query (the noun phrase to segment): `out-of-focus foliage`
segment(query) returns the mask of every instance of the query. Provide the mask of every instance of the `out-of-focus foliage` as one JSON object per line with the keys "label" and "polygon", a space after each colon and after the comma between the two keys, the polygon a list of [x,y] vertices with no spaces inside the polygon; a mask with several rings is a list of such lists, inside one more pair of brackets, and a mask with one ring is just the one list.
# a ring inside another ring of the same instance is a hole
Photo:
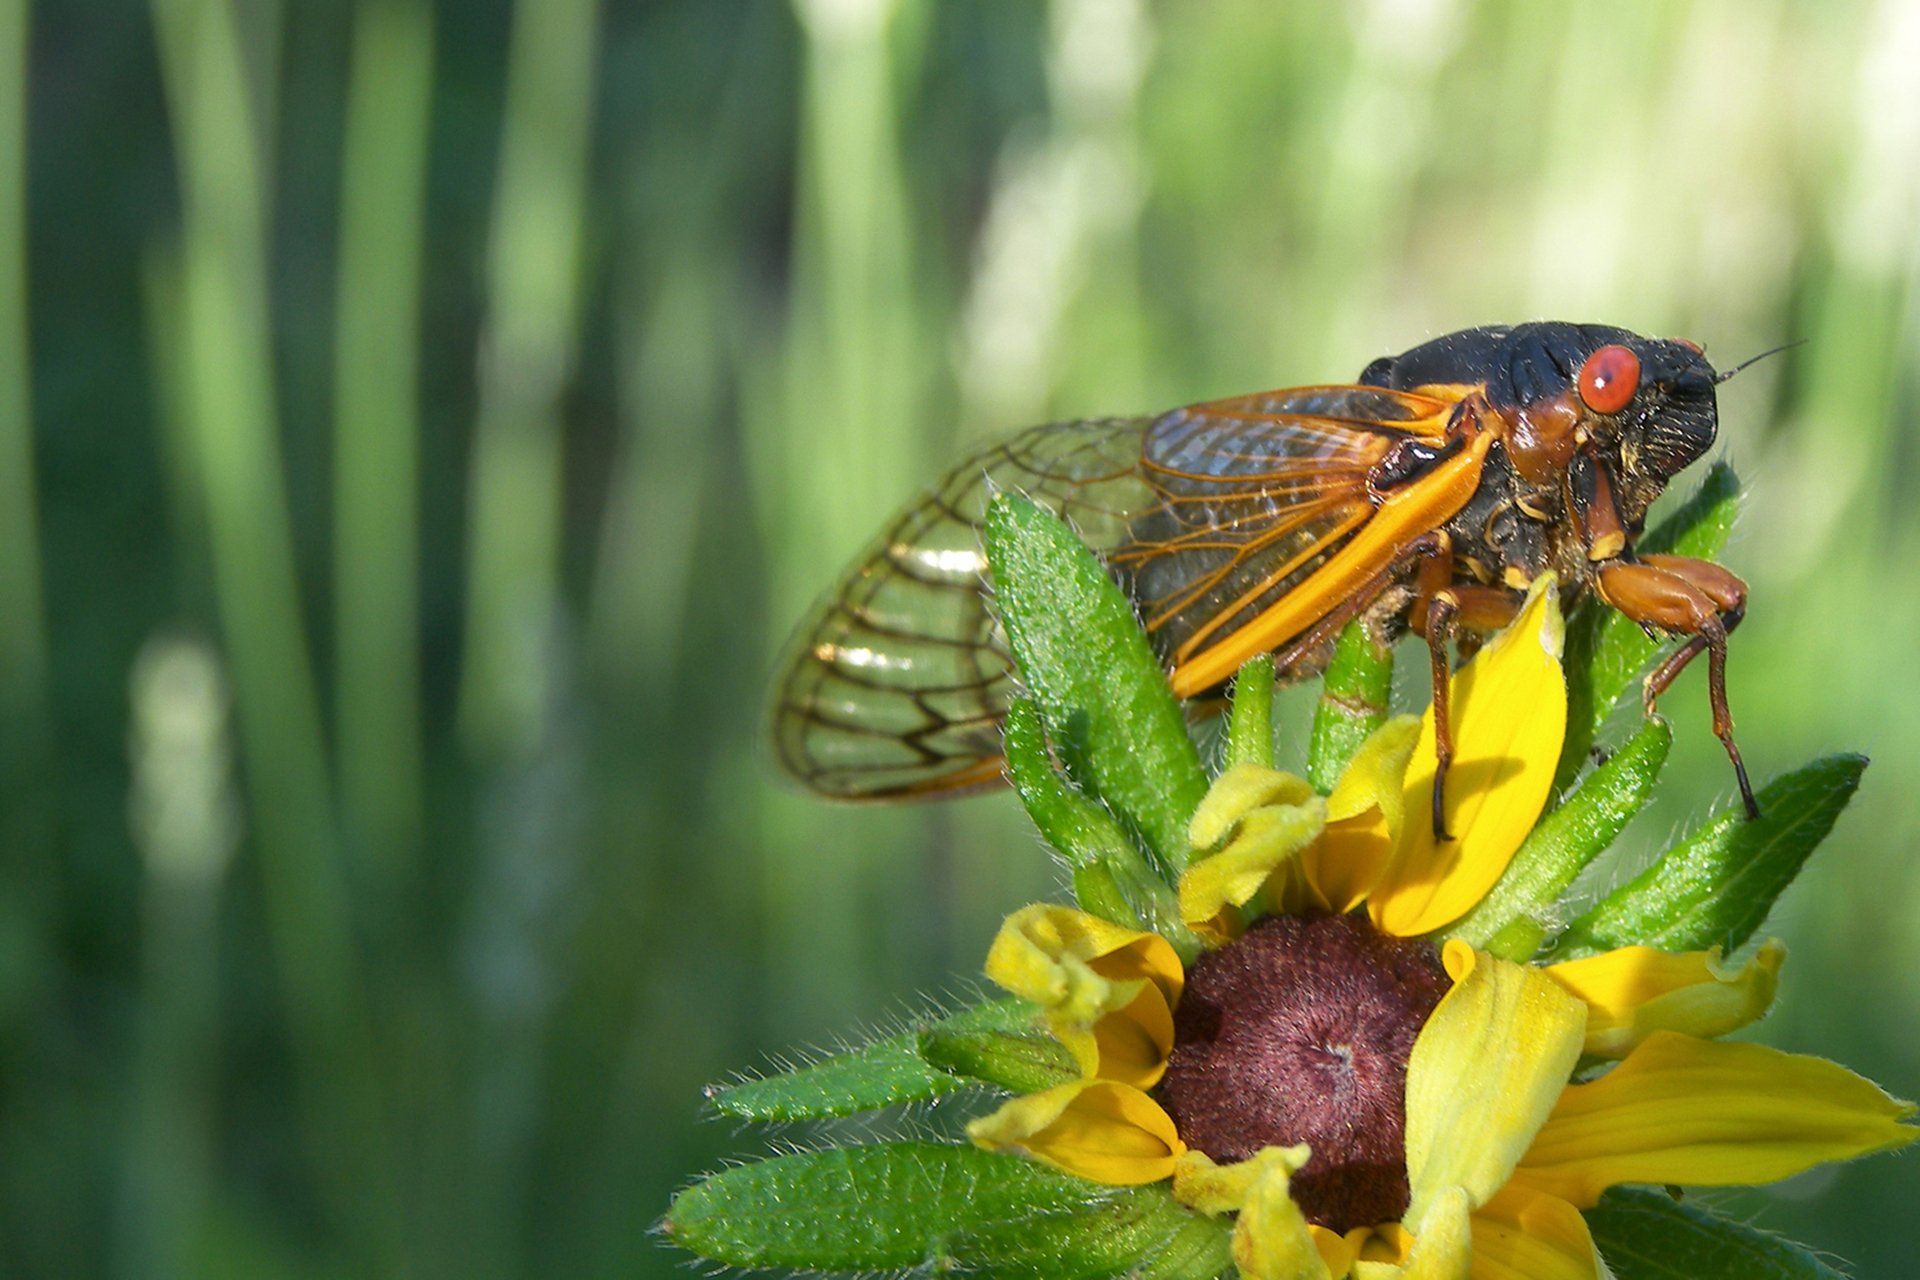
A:
{"label": "out-of-focus foliage", "polygon": [[[781,791],[755,754],[765,668],[786,627],[894,506],[966,444],[1046,416],[1140,411],[1276,385],[1351,377],[1372,357],[1464,325],[1550,315],[1694,337],[1721,363],[1804,337],[1722,388],[1723,442],[1750,490],[1725,560],[1754,584],[1728,676],[1745,755],[1761,775],[1843,748],[1877,759],[1851,812],[1775,917],[1795,956],[1769,1037],[1825,1049],[1904,1094],[1920,1086],[1920,814],[1906,780],[1918,775],[1920,480],[1920,9],[1906,2],[1383,0],[1341,6],[883,0],[280,4],[189,0],[87,7],[0,0],[0,1187],[0,1246],[9,1275],[669,1275],[680,1265],[649,1232],[673,1190],[735,1146],[730,1124],[698,1123],[699,1087],[735,1066],[975,970],[997,916],[1054,882],[1010,795],[921,809],[844,810]],[[1920,1165],[1874,1162],[1773,1190],[1766,1221],[1877,1276],[1901,1274]],[[1675,689],[1670,793],[1695,799],[1625,833],[1627,849],[1657,850],[1730,787],[1693,672]],[[1300,756],[1311,702],[1281,703]]]}

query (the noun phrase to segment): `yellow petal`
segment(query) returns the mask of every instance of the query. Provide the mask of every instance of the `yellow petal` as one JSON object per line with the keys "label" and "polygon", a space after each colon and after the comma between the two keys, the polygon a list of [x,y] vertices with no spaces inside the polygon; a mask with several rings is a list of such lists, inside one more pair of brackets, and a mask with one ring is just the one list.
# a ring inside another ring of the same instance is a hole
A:
{"label": "yellow petal", "polygon": [[[1259,893],[1276,871],[1313,842],[1325,826],[1325,800],[1311,794],[1298,803],[1279,803],[1254,809],[1240,817],[1225,847],[1192,863],[1180,879],[1179,890],[1182,920],[1195,928],[1217,919],[1227,907],[1243,906]],[[1251,769],[1257,766],[1241,765],[1235,769]]]}
{"label": "yellow petal", "polygon": [[1290,1194],[1290,1177],[1307,1159],[1308,1149],[1303,1145],[1285,1149],[1268,1147],[1261,1154],[1275,1153],[1279,1158],[1269,1158],[1249,1186],[1235,1225],[1232,1254],[1241,1275],[1249,1280],[1329,1280],[1332,1274],[1318,1241]]}
{"label": "yellow petal", "polygon": [[1322,839],[1300,854],[1300,868],[1308,893],[1305,901],[1287,901],[1281,909],[1296,912],[1311,907],[1342,915],[1362,902],[1389,866],[1404,814],[1404,775],[1419,734],[1419,719],[1404,715],[1388,721],[1366,739],[1344,771],[1327,801],[1328,827]]}
{"label": "yellow petal", "polygon": [[1309,1160],[1312,1150],[1304,1143],[1288,1147],[1266,1146],[1249,1159],[1220,1165],[1203,1151],[1190,1149],[1177,1161],[1173,1174],[1172,1194],[1185,1206],[1210,1216],[1220,1216],[1243,1209],[1253,1184],[1271,1168],[1281,1166],[1289,1177]]}
{"label": "yellow petal", "polygon": [[1420,720],[1412,716],[1398,716],[1387,721],[1366,739],[1344,770],[1328,800],[1328,817],[1331,822],[1353,817],[1373,808],[1380,808],[1396,834],[1403,818],[1405,776],[1420,734]]}
{"label": "yellow petal", "polygon": [[1319,840],[1301,853],[1299,866],[1310,895],[1307,904],[1286,903],[1298,915],[1305,905],[1335,914],[1345,914],[1366,899],[1391,863],[1394,844],[1386,814],[1376,807],[1339,821],[1329,822]]}
{"label": "yellow petal", "polygon": [[1009,1101],[993,1113],[968,1123],[967,1133],[975,1144],[987,1150],[1019,1152],[1098,1183],[1126,1186],[1158,1182],[1171,1177],[1177,1160],[1186,1151],[1167,1112],[1142,1091],[1113,1082],[1081,1080]]}
{"label": "yellow petal", "polygon": [[1250,1277],[1299,1277],[1305,1280],[1335,1280],[1348,1275],[1373,1229],[1362,1227],[1343,1235],[1307,1222],[1290,1195],[1290,1177],[1306,1164],[1312,1152],[1305,1143],[1289,1147],[1267,1147],[1248,1160],[1221,1166],[1203,1153],[1190,1150],[1177,1161],[1173,1176],[1173,1194],[1182,1204],[1213,1216],[1237,1212],[1234,1252],[1240,1275]]}
{"label": "yellow petal", "polygon": [[1843,1160],[1912,1143],[1920,1130],[1901,1122],[1915,1113],[1914,1104],[1889,1097],[1873,1083],[1829,1061],[1752,1044],[1709,1041],[1663,1031],[1654,1033],[1617,1066],[1594,1082],[1569,1086],[1514,1176],[1517,1182],[1588,1208],[1607,1187],[1624,1182],[1717,1186],[1769,1183],[1828,1161]]}
{"label": "yellow petal", "polygon": [[1565,629],[1550,576],[1541,575],[1514,623],[1489,642],[1452,680],[1451,722],[1456,753],[1445,783],[1445,817],[1451,840],[1437,843],[1428,819],[1436,765],[1433,711],[1429,707],[1406,776],[1403,799],[1408,816],[1393,865],[1368,900],[1374,923],[1387,933],[1408,936],[1430,932],[1454,920],[1475,905],[1497,881],[1538,816],[1550,789],[1566,725],[1566,691],[1560,660]]}
{"label": "yellow petal", "polygon": [[1204,852],[1220,845],[1232,835],[1234,827],[1254,810],[1274,805],[1299,805],[1314,795],[1313,788],[1302,779],[1278,770],[1250,763],[1242,763],[1227,769],[1211,786],[1190,820],[1189,840],[1195,850]]}
{"label": "yellow petal", "polygon": [[1084,1075],[1148,1087],[1158,1082],[1172,1044],[1172,1012],[1184,984],[1183,968],[1171,945],[1158,935],[1127,929],[1084,912],[1048,904],[1035,904],[1017,911],[1007,918],[988,953],[986,975],[1005,989],[1040,1006],[1054,1035],[1072,1052]]}
{"label": "yellow petal", "polygon": [[1329,1273],[1336,1280],[1348,1276],[1359,1256],[1360,1246],[1371,1233],[1371,1228],[1361,1227],[1342,1235],[1322,1226],[1309,1225],[1309,1231]]}
{"label": "yellow petal", "polygon": [[1472,1252],[1468,1195],[1462,1188],[1452,1187],[1432,1199],[1401,1273],[1405,1280],[1469,1280]]}
{"label": "yellow petal", "polygon": [[1357,1258],[1352,1268],[1353,1280],[1468,1280],[1471,1255],[1467,1198],[1458,1187],[1437,1198],[1428,1216],[1428,1230],[1417,1238],[1397,1222],[1349,1233],[1348,1240],[1358,1244]]}
{"label": "yellow petal", "polygon": [[1432,1206],[1453,1188],[1463,1189],[1474,1206],[1486,1203],[1503,1184],[1554,1107],[1579,1056],[1585,1008],[1540,971],[1492,957],[1453,939],[1447,943],[1442,956],[1454,983],[1418,1035],[1408,1063],[1406,1099],[1406,1153],[1412,1198],[1404,1222],[1419,1237]]}
{"label": "yellow petal", "polygon": [[1472,1280],[1599,1280],[1605,1273],[1582,1214],[1565,1200],[1511,1184],[1472,1214]]}
{"label": "yellow petal", "polygon": [[1673,954],[1636,946],[1547,967],[1546,972],[1566,990],[1588,1005],[1585,1053],[1619,1059],[1657,1030],[1676,1030],[1702,1039],[1722,1036],[1763,1016],[1771,1005],[1786,952],[1779,940],[1768,940],[1745,966],[1724,965],[1719,949]]}
{"label": "yellow petal", "polygon": [[[1410,1255],[1414,1238],[1400,1222],[1376,1225],[1362,1233],[1358,1243],[1358,1263],[1355,1274],[1363,1276],[1382,1274],[1397,1276]],[[1381,1272],[1381,1266],[1391,1267],[1388,1271]]]}
{"label": "yellow petal", "polygon": [[1164,1074],[1173,1042],[1173,1017],[1162,989],[1149,982],[1139,984],[1139,994],[1125,1007],[1098,1019],[1090,1030],[1064,1024],[1051,1027],[1055,1035],[1069,1049],[1085,1077],[1104,1079],[1145,1089],[1155,1086]]}

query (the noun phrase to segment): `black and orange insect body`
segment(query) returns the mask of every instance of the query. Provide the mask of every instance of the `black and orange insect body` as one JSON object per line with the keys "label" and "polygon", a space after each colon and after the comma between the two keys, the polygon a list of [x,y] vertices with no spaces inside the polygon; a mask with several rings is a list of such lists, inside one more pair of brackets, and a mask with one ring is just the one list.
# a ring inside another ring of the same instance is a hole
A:
{"label": "black and orange insect body", "polygon": [[1617,328],[1552,322],[1462,330],[1369,365],[1356,384],[1289,389],[1190,406],[1152,417],[1074,421],[1031,428],[971,458],[894,522],[801,626],[781,677],[772,733],[783,766],[819,793],[850,799],[914,797],[982,786],[999,778],[999,725],[1013,692],[1012,661],[981,592],[986,568],[976,529],[994,489],[1017,489],[1053,505],[1101,555],[1135,600],[1176,693],[1193,698],[1220,687],[1249,658],[1272,651],[1283,679],[1316,672],[1341,627],[1363,616],[1387,637],[1406,627],[1426,637],[1435,673],[1441,777],[1451,750],[1446,701],[1449,643],[1504,625],[1537,575],[1552,570],[1570,599],[1586,589],[1646,628],[1683,641],[1645,682],[1647,710],[1690,660],[1706,652],[1714,720],[1750,813],[1757,810],[1733,737],[1724,688],[1726,637],[1744,613],[1745,584],[1714,563],[1634,552],[1648,509],[1674,475],[1706,452],[1717,436],[1716,373],[1694,343],[1645,338]]}

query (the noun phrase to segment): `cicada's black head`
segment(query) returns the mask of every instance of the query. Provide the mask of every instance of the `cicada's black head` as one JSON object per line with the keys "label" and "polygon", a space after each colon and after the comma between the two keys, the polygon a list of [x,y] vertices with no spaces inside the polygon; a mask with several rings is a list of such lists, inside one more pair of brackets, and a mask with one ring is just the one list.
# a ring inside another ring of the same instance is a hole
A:
{"label": "cicada's black head", "polygon": [[1626,473],[1662,485],[1709,451],[1717,435],[1716,373],[1696,345],[1685,340],[1635,339],[1629,348],[1639,357],[1639,386],[1618,416],[1621,465]]}
{"label": "cicada's black head", "polygon": [[1622,330],[1579,326],[1580,343],[1563,351],[1575,407],[1582,413],[1582,435],[1597,454],[1609,460],[1618,511],[1629,529],[1638,529],[1650,507],[1673,477],[1707,453],[1717,436],[1716,373],[1696,345],[1685,340],[1645,338]]}
{"label": "cicada's black head", "polygon": [[1542,322],[1462,330],[1369,365],[1361,381],[1401,389],[1446,385],[1483,385],[1489,406],[1515,426],[1506,444],[1521,470],[1565,465],[1569,447],[1590,450],[1609,459],[1623,515],[1633,526],[1671,478],[1709,451],[1717,435],[1716,373],[1695,344],[1684,340],[1648,338],[1611,326]]}

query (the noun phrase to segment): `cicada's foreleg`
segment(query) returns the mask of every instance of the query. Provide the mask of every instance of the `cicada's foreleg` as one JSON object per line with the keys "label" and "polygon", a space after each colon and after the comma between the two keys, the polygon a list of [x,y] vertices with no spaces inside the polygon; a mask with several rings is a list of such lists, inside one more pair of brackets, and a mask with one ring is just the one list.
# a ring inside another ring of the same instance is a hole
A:
{"label": "cicada's foreleg", "polygon": [[1735,740],[1725,687],[1727,636],[1744,616],[1747,588],[1742,580],[1719,566],[1704,560],[1668,555],[1647,555],[1638,563],[1615,562],[1598,567],[1594,578],[1601,598],[1636,623],[1686,639],[1681,646],[1649,674],[1642,689],[1646,714],[1653,715],[1657,700],[1694,658],[1704,651],[1709,657],[1709,691],[1714,730],[1735,769],[1739,789],[1749,818],[1757,818],[1760,811]]}

